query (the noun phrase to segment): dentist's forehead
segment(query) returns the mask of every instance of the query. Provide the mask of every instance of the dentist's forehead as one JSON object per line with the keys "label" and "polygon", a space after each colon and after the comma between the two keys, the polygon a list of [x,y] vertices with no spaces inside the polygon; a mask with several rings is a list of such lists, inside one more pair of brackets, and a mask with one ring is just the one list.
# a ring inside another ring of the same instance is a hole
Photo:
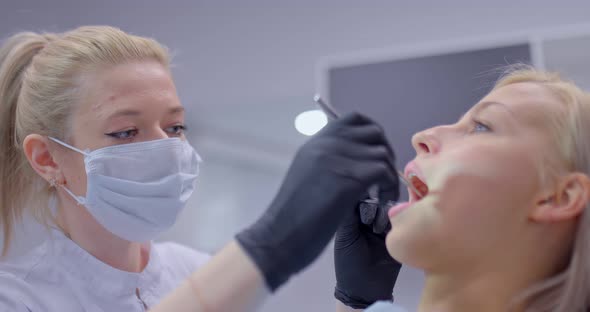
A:
{"label": "dentist's forehead", "polygon": [[101,114],[105,110],[119,109],[122,102],[130,104],[135,104],[148,103],[156,101],[167,101],[176,100],[176,90],[171,76],[168,70],[162,65],[154,61],[145,60],[147,61],[138,61],[112,66],[98,71],[87,78],[85,82],[87,90],[87,99],[90,103],[90,110],[96,114]]}

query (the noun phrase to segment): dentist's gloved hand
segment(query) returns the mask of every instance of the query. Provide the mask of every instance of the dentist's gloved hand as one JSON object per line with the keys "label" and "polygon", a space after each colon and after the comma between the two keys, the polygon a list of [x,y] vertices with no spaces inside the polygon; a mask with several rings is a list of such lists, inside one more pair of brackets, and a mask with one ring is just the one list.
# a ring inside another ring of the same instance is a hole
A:
{"label": "dentist's gloved hand", "polygon": [[236,235],[237,241],[261,271],[270,290],[274,291],[292,276],[314,261],[333,236],[344,217],[352,213],[370,185],[379,183],[382,199],[396,200],[399,195],[398,179],[394,167],[395,157],[380,126],[363,115],[353,113],[331,122],[299,149],[278,193],[268,209],[253,225]]}
{"label": "dentist's gloved hand", "polygon": [[[334,246],[334,255],[336,278],[335,297],[344,304],[354,309],[363,309],[380,300],[393,301],[392,293],[401,265],[388,254],[385,243],[385,236],[387,232],[383,230],[386,225],[390,228],[387,213],[388,205],[375,203],[374,209],[368,209],[367,205],[373,205],[370,201],[362,201],[357,209],[349,211],[344,221],[337,229]],[[366,226],[366,211],[376,211],[372,218],[373,222]]]}

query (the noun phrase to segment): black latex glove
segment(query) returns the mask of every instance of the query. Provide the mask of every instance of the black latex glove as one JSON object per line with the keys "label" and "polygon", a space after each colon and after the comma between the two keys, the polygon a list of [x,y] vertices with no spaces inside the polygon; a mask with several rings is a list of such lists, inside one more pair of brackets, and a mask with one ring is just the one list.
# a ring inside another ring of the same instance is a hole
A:
{"label": "black latex glove", "polygon": [[385,236],[390,225],[386,210],[391,206],[386,203],[379,204],[367,199],[359,204],[359,209],[350,211],[338,229],[335,237],[334,254],[336,277],[335,297],[344,304],[355,309],[363,309],[380,300],[393,301],[393,290],[401,265],[388,254],[385,243]]}
{"label": "black latex glove", "polygon": [[384,192],[379,196],[396,200],[399,194],[398,181],[394,166],[395,157],[380,126],[363,115],[353,113],[331,122],[299,149],[290,167],[278,193],[265,213],[253,225],[236,235],[237,241],[261,271],[270,290],[274,291],[291,276],[304,268],[315,260],[333,236],[338,226],[346,215],[354,211],[370,185],[377,183]]}
{"label": "black latex glove", "polygon": [[388,209],[394,202],[379,203],[381,202],[370,194],[369,197],[363,201],[359,205],[359,213],[361,220],[363,224],[371,226],[374,234],[381,234],[385,235],[391,228],[391,226],[388,215],[387,216]]}

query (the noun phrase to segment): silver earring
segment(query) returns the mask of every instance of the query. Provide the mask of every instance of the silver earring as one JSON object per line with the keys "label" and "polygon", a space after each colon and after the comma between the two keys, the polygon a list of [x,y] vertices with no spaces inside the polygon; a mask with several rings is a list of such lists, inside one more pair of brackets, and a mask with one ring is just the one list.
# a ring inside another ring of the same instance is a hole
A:
{"label": "silver earring", "polygon": [[57,181],[55,177],[51,177],[49,181],[50,187],[56,187],[57,185]]}

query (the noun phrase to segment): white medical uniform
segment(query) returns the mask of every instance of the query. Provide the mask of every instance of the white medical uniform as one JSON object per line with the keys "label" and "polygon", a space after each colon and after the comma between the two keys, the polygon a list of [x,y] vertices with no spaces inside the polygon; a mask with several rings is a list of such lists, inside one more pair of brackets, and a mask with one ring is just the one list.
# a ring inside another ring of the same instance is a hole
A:
{"label": "white medical uniform", "polygon": [[209,255],[201,253],[175,243],[151,243],[148,264],[141,273],[134,273],[118,270],[98,260],[59,231],[53,229],[50,239],[24,256],[5,263],[0,263],[0,311],[64,312],[83,311],[93,312],[104,311],[145,311],[155,305],[175,288],[195,270],[209,259]]}
{"label": "white medical uniform", "polygon": [[390,302],[377,302],[363,311],[368,312],[407,312],[407,310],[398,305],[395,304]]}

